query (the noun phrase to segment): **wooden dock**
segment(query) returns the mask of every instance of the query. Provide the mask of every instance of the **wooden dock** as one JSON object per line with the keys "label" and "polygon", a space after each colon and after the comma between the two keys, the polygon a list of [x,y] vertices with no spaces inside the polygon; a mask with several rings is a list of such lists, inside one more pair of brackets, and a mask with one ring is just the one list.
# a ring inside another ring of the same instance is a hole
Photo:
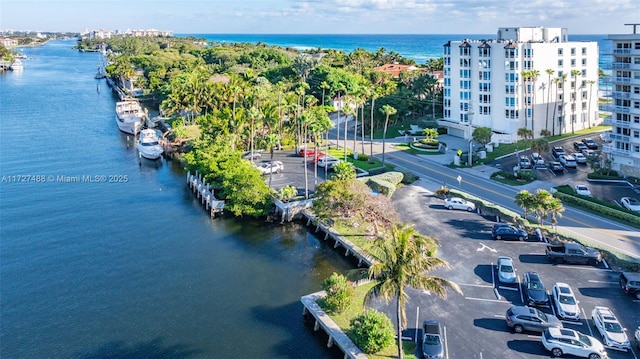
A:
{"label": "wooden dock", "polygon": [[218,214],[222,214],[224,209],[224,201],[215,198],[213,189],[211,189],[209,184],[205,183],[201,175],[197,171],[193,176],[189,171],[186,175],[187,184],[192,191],[196,195],[196,199],[200,199],[201,203],[210,214],[211,218],[213,218]]}
{"label": "wooden dock", "polygon": [[322,291],[301,297],[301,301],[303,305],[303,316],[311,316],[315,319],[314,326],[314,332],[321,328],[328,334],[329,338],[327,345],[330,349],[335,344],[341,349],[344,354],[344,359],[350,358],[353,359],[366,359],[367,357],[351,340],[329,316],[320,307],[317,303],[318,300],[326,296],[326,292]]}
{"label": "wooden dock", "polygon": [[355,244],[342,236],[329,226],[324,224],[308,211],[302,209],[301,213],[304,218],[306,218],[306,226],[314,225],[316,226],[315,233],[322,231],[324,234],[323,239],[325,240],[330,239],[334,241],[334,248],[342,247],[346,250],[345,256],[352,255],[358,259],[358,266],[366,265],[368,267],[372,265],[376,260]]}

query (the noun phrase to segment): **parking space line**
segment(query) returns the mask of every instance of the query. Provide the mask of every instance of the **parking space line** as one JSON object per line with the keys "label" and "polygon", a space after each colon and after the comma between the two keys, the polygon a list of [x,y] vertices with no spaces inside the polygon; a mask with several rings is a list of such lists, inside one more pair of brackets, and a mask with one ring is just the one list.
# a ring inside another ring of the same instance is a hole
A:
{"label": "parking space line", "polygon": [[479,301],[483,301],[501,303],[509,303],[508,301],[502,300],[487,299],[481,298],[469,297],[465,297],[465,299]]}
{"label": "parking space line", "polygon": [[504,318],[505,316],[506,315],[502,315],[494,314],[494,317],[499,318]]}
{"label": "parking space line", "polygon": [[541,339],[541,336],[531,335],[527,335],[527,337],[532,338]]}
{"label": "parking space line", "polygon": [[456,283],[460,286],[468,286],[484,288],[493,288],[493,285],[488,285],[476,284],[472,284]]}
{"label": "parking space line", "polygon": [[502,286],[498,286],[499,289],[509,290],[514,291],[518,291],[518,288],[508,287]]}
{"label": "parking space line", "polygon": [[448,351],[448,344],[446,332],[446,326],[443,326],[443,333],[445,349],[445,357],[448,358],[450,357]]}
{"label": "parking space line", "polygon": [[595,283],[613,284],[618,284],[618,282],[608,281],[589,280],[588,281],[588,282]]}
{"label": "parking space line", "polygon": [[586,267],[574,266],[560,265],[555,266],[561,268],[577,269],[582,270],[601,271],[611,271],[611,269],[594,268]]}
{"label": "parking space line", "polygon": [[561,320],[562,323],[566,324],[577,325],[581,325],[579,326],[585,325],[581,322],[570,321],[562,320]]}
{"label": "parking space line", "polygon": [[585,313],[584,308],[580,307],[582,308],[580,308],[583,314],[584,319],[587,327],[589,330],[590,336],[594,336],[593,332],[591,328],[591,325],[589,325],[588,318]]}

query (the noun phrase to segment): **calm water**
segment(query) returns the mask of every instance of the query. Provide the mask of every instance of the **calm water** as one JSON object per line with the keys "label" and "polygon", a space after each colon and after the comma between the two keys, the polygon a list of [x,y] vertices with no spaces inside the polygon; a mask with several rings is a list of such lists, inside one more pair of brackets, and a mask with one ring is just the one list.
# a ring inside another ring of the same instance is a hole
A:
{"label": "calm water", "polygon": [[[103,83],[93,79],[99,55],[73,52],[74,40],[52,42],[42,47],[25,49],[25,71],[0,74],[0,193],[0,358],[292,358],[333,357],[326,349],[326,342],[302,324],[300,296],[318,290],[322,281],[334,271],[343,272],[350,266],[343,255],[324,245],[299,225],[275,226],[229,219],[211,221],[187,190],[180,168],[169,162],[143,162],[140,167],[134,150],[114,124],[114,98]],[[126,183],[61,183],[57,176],[106,176],[106,180],[127,177]],[[13,183],[16,175],[44,176],[45,183]]]}
{"label": "calm water", "polygon": [[[176,36],[192,36],[214,42],[230,43],[237,42],[256,43],[260,42],[270,45],[274,45],[302,50],[320,48],[342,50],[349,52],[361,48],[371,52],[375,52],[382,47],[389,51],[394,51],[405,57],[415,60],[419,64],[425,63],[428,59],[442,57],[443,45],[449,40],[474,39],[495,39],[497,34],[472,35],[450,34],[408,35],[340,35],[326,34],[314,35],[304,34],[300,35],[294,34],[180,34]],[[611,52],[611,41],[605,41],[607,35],[569,35],[569,41],[598,41],[601,55],[601,64],[610,60],[610,56],[603,56]]]}

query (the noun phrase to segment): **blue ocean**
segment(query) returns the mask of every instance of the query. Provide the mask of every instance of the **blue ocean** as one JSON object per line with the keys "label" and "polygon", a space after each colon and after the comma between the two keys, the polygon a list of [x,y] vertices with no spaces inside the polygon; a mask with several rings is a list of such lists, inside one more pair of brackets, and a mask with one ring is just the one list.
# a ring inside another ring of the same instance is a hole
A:
{"label": "blue ocean", "polygon": [[[381,48],[398,53],[404,57],[412,59],[419,64],[424,64],[428,59],[442,57],[443,45],[449,40],[471,39],[475,40],[496,38],[496,34],[478,34],[474,35],[444,34],[414,35],[410,34],[402,35],[362,35],[304,34],[299,35],[291,34],[176,34],[176,36],[183,37],[191,36],[211,42],[226,43],[263,43],[269,45],[278,46],[300,50],[315,49],[319,48],[341,50],[351,52],[358,48],[373,52]],[[606,40],[607,35],[569,35],[569,41],[597,41],[599,46],[601,62],[608,60],[606,54],[611,52],[611,42]]]}

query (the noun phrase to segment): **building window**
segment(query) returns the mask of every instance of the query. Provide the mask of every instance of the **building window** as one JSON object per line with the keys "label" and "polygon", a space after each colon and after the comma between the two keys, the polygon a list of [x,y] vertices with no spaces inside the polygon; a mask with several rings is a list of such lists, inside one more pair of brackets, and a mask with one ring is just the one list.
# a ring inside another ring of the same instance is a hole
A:
{"label": "building window", "polygon": [[576,61],[575,59],[571,59],[571,67],[575,67],[576,65]]}
{"label": "building window", "polygon": [[633,137],[636,138],[640,138],[640,131],[634,130],[633,133]]}
{"label": "building window", "polygon": [[489,71],[480,71],[479,74],[479,80],[485,80],[490,81],[491,79],[491,72]]}
{"label": "building window", "polygon": [[587,64],[587,59],[585,58],[584,57],[581,61],[582,66],[586,66]]}
{"label": "building window", "polygon": [[562,59],[558,59],[558,67],[562,67],[563,65],[563,61]]}
{"label": "building window", "polygon": [[563,55],[563,50],[562,48],[558,48],[558,55],[561,56]]}
{"label": "building window", "polygon": [[636,50],[640,50],[640,42],[636,42],[635,44],[635,48]]}
{"label": "building window", "polygon": [[563,71],[558,71],[557,77],[560,78],[562,77],[563,73]]}
{"label": "building window", "polygon": [[587,71],[588,70],[585,69],[581,70],[581,75],[584,77],[586,77],[587,73]]}
{"label": "building window", "polygon": [[584,46],[581,50],[582,55],[586,55],[587,53],[587,48],[585,47]]}
{"label": "building window", "polygon": [[571,51],[571,56],[575,56],[576,52],[576,49],[575,48],[571,48],[570,53]]}
{"label": "building window", "polygon": [[491,113],[491,107],[489,106],[481,106],[479,107],[480,111],[480,114],[483,115],[490,115]]}

